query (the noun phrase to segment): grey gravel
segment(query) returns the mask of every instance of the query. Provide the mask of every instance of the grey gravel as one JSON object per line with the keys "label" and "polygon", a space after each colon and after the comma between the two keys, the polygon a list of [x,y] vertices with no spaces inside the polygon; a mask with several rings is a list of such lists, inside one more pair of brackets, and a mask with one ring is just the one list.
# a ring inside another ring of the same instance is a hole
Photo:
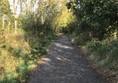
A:
{"label": "grey gravel", "polygon": [[107,83],[101,76],[97,74],[95,70],[91,68],[91,67],[88,63],[86,59],[85,60],[71,43],[67,36],[62,36],[60,39],[52,43],[50,47],[49,51],[47,55],[43,56],[38,65],[30,74],[28,79],[28,83]]}

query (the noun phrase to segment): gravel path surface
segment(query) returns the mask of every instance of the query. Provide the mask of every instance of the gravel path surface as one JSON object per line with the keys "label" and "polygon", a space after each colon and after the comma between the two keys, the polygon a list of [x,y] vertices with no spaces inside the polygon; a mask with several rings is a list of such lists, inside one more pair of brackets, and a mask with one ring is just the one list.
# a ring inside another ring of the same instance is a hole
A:
{"label": "gravel path surface", "polygon": [[28,83],[108,83],[106,82],[101,77],[101,76],[96,73],[95,70],[92,69],[87,62],[79,53],[74,47],[66,36],[62,36],[60,39],[52,43],[52,44],[47,55],[43,56],[39,63],[39,64],[31,73],[28,80]]}

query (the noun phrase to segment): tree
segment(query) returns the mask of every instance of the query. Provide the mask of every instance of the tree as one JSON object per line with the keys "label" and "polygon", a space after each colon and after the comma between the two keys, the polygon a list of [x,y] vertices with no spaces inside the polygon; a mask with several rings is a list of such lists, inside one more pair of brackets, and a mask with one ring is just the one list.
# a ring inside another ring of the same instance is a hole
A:
{"label": "tree", "polygon": [[15,30],[13,31],[17,32],[17,10],[18,4],[18,0],[13,0],[13,3],[14,7],[13,5],[14,13],[13,11],[14,15],[14,26]]}
{"label": "tree", "polygon": [[73,1],[67,3],[67,8],[72,10],[72,11],[78,18],[79,23],[79,27],[77,28],[80,34],[81,31],[84,34],[86,31],[88,34],[91,33],[93,38],[94,37],[95,37],[99,39],[102,39],[109,35],[115,31],[117,31],[118,29],[118,19],[117,21],[118,17],[118,4],[117,6],[118,1],[116,0],[108,0],[110,1],[104,0],[77,0]]}
{"label": "tree", "polygon": [[4,30],[5,26],[5,17],[9,17],[9,16],[11,13],[10,6],[8,0],[0,0],[0,13],[2,16],[2,27]]}

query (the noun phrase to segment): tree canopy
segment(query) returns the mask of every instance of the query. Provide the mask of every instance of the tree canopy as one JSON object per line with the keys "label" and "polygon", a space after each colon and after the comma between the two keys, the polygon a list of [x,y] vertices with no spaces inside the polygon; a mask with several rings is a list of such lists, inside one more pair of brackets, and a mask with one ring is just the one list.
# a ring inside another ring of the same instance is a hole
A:
{"label": "tree canopy", "polygon": [[110,1],[106,0],[76,0],[74,1],[69,2],[65,5],[67,5],[67,8],[72,10],[74,14],[78,17],[79,24],[78,31],[80,32],[84,32],[86,31],[91,32],[91,33],[93,36],[101,39],[104,38],[104,37],[109,35],[115,31],[118,30],[118,1],[116,0],[108,0]]}

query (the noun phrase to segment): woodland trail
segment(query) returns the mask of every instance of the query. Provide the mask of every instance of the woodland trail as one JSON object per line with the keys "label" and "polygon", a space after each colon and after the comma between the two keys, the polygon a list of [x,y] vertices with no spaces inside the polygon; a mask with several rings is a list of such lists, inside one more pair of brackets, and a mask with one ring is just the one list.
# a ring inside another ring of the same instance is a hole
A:
{"label": "woodland trail", "polygon": [[28,83],[107,83],[101,76],[97,74],[95,70],[91,68],[92,67],[88,64],[87,60],[82,57],[79,52],[71,43],[67,36],[63,36],[56,41],[51,44],[48,54],[42,57],[40,61],[38,66],[31,72],[28,79]]}

